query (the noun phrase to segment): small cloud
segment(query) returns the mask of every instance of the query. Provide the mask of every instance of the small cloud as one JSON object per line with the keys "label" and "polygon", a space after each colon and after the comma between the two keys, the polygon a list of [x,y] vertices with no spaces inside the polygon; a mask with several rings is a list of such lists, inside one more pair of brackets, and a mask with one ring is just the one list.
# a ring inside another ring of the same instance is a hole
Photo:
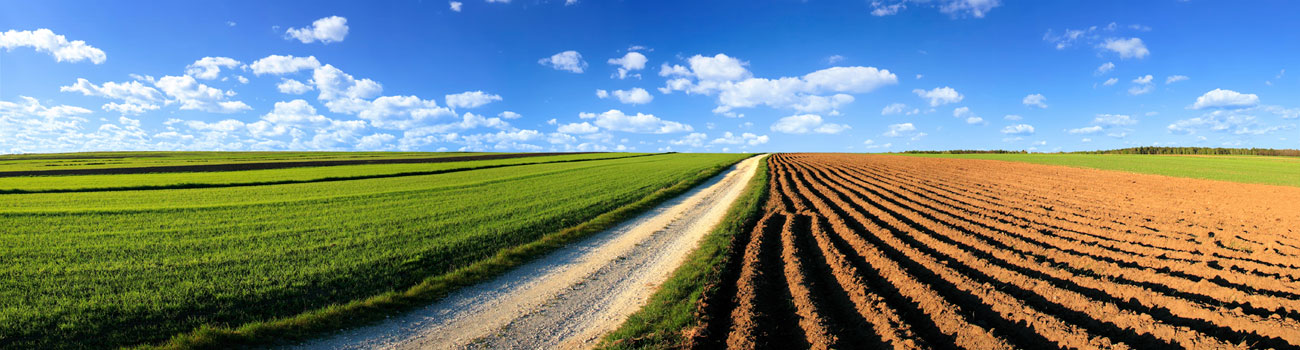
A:
{"label": "small cloud", "polygon": [[1168,76],[1165,80],[1165,84],[1171,84],[1177,82],[1184,81],[1189,79],[1190,78],[1184,75],[1174,75],[1172,76]]}
{"label": "small cloud", "polygon": [[938,87],[930,90],[914,89],[912,92],[921,97],[929,100],[930,106],[935,107],[946,104],[955,103],[962,101],[964,97],[953,88],[945,86],[946,87]]}
{"label": "small cloud", "polygon": [[1047,97],[1041,94],[1030,94],[1022,99],[1022,104],[1029,106],[1035,106],[1041,108],[1048,108],[1048,106],[1045,102]]}
{"label": "small cloud", "polygon": [[1105,74],[1111,71],[1115,68],[1115,64],[1112,62],[1106,62],[1098,67],[1095,72],[1095,74],[1100,75]]}
{"label": "small cloud", "polygon": [[449,7],[451,11],[457,12],[461,12],[462,10],[463,3],[458,1],[450,1],[449,3]]}
{"label": "small cloud", "polygon": [[332,16],[319,19],[313,22],[310,27],[300,28],[290,28],[285,32],[286,38],[291,38],[296,39],[305,44],[319,41],[323,44],[327,44],[335,42],[340,42],[344,40],[349,31],[346,18],[338,16]]}
{"label": "small cloud", "polygon": [[1135,58],[1140,59],[1144,58],[1151,53],[1140,38],[1135,37],[1126,39],[1120,38],[1108,38],[1100,45],[1104,49],[1118,53],[1122,59]]}
{"label": "small cloud", "polygon": [[581,54],[576,51],[569,50],[538,60],[539,64],[545,65],[557,70],[568,71],[574,73],[583,73],[588,66],[587,62],[583,61]]}
{"label": "small cloud", "polygon": [[1004,127],[1001,131],[1001,133],[1009,135],[1027,135],[1035,133],[1035,129],[1032,125],[1026,124],[1018,124]]}
{"label": "small cloud", "polygon": [[828,65],[829,64],[835,64],[841,62],[845,60],[845,57],[840,55],[833,55],[827,58]]}

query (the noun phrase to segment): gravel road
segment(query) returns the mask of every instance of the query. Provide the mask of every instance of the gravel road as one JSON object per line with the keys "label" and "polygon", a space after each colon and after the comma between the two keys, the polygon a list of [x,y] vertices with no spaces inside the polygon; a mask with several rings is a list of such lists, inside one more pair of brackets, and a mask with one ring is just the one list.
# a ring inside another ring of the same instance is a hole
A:
{"label": "gravel road", "polygon": [[639,309],[653,292],[682,261],[704,235],[718,223],[752,177],[761,156],[743,161],[692,190],[618,226],[597,234],[517,268],[497,278],[458,291],[434,304],[371,326],[348,330],[292,347],[300,349],[414,349],[587,348],[596,343],[602,335],[618,327],[628,315]]}

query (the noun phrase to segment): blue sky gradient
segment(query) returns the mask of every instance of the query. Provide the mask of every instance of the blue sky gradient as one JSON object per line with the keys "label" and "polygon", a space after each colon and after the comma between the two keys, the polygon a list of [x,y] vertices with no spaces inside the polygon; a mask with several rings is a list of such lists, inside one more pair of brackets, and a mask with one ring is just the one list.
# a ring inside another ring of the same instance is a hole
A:
{"label": "blue sky gradient", "polygon": [[[0,21],[0,153],[120,150],[249,150],[728,151],[899,151],[917,149],[1015,149],[1067,151],[1154,145],[1187,146],[1300,148],[1300,71],[1288,72],[1297,62],[1300,3],[1288,1],[1011,1],[1007,0],[783,1],[726,1],[465,0],[409,2],[186,2],[4,1]],[[292,72],[257,63],[273,55],[298,57],[303,65]],[[551,56],[580,58],[575,65],[553,64]],[[203,69],[202,59],[224,64],[214,71]]]}

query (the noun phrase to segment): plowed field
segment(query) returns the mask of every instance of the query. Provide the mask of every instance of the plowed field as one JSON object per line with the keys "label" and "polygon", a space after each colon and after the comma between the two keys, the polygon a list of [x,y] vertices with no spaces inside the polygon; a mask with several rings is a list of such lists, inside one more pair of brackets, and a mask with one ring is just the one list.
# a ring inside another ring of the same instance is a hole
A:
{"label": "plowed field", "polygon": [[969,349],[1126,348],[1300,348],[1300,231],[1300,188],[1244,184],[984,160],[936,159],[880,155],[782,154],[770,157],[771,193],[764,217],[752,231],[737,237],[734,260],[716,293],[704,297],[703,323],[691,343],[698,348],[965,348]]}

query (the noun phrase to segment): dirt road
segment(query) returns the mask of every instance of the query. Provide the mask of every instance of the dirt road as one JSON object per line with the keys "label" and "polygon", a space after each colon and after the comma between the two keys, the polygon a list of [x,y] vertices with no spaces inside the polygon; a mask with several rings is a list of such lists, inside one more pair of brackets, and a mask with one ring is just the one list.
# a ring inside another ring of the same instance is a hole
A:
{"label": "dirt road", "polygon": [[432,305],[372,326],[350,330],[297,346],[304,349],[372,349],[549,348],[583,348],[591,346],[605,333],[619,326],[628,315],[640,308],[659,284],[663,282],[706,233],[716,225],[750,180],[761,157],[753,157],[742,162],[691,191],[627,222],[520,267],[496,279],[463,289]]}

